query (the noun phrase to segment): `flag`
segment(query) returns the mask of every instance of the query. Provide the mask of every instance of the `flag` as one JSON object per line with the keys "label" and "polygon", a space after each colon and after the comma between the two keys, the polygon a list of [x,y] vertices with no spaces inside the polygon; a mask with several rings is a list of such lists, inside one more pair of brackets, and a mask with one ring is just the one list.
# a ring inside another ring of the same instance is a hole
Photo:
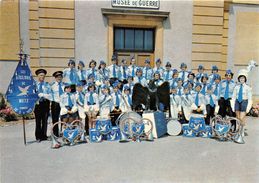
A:
{"label": "flag", "polygon": [[[24,115],[32,112],[35,104],[38,99],[38,95],[36,89],[37,88],[35,80],[33,79],[31,71],[27,63],[27,55],[25,54],[20,54],[20,60],[12,78],[8,87],[6,94],[7,101],[11,104],[12,109],[18,114]],[[21,56],[26,55],[23,57]]]}

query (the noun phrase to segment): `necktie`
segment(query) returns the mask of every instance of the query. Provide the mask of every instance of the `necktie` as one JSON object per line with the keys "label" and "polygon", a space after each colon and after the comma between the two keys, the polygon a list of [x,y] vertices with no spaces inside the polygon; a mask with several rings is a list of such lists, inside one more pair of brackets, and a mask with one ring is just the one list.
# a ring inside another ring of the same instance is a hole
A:
{"label": "necktie", "polygon": [[115,93],[116,99],[116,106],[119,107],[120,105],[119,97],[117,92]]}
{"label": "necktie", "polygon": [[40,82],[39,87],[39,91],[37,92],[42,93],[43,93],[43,82]]}
{"label": "necktie", "polygon": [[205,93],[206,85],[207,84],[204,84],[201,92],[204,96],[206,92]]}
{"label": "necktie", "polygon": [[167,71],[166,77],[166,81],[170,80],[169,79],[169,71]]}
{"label": "necktie", "polygon": [[59,87],[58,89],[59,91],[59,96],[62,95],[63,91],[61,84],[61,82],[58,83]]}
{"label": "necktie", "polygon": [[182,78],[183,82],[185,79],[185,72],[183,71]]}
{"label": "necktie", "polygon": [[68,93],[68,105],[71,109],[73,105],[72,100],[70,95],[72,94]]}
{"label": "necktie", "polygon": [[84,103],[83,95],[80,91],[79,96],[79,100],[81,104],[85,104]]}
{"label": "necktie", "polygon": [[71,84],[72,82],[73,84],[74,77],[74,73],[72,68],[70,71],[70,76],[69,76]]}
{"label": "necktie", "polygon": [[238,102],[241,103],[243,99],[243,95],[242,97],[243,91],[243,86],[241,83],[238,95]]}
{"label": "necktie", "polygon": [[145,70],[145,77],[147,80],[147,67]]}
{"label": "necktie", "polygon": [[141,83],[141,77],[138,77],[139,83]]}
{"label": "necktie", "polygon": [[175,98],[175,94],[173,94],[173,103],[175,104],[176,103]]}
{"label": "necktie", "polygon": [[213,107],[215,106],[213,105],[215,105],[211,94],[210,96],[210,106]]}
{"label": "necktie", "polygon": [[113,77],[116,78],[116,75],[115,64],[113,66]]}
{"label": "necktie", "polygon": [[218,85],[217,83],[214,91],[214,93],[217,97],[218,93]]}
{"label": "necktie", "polygon": [[92,72],[92,73],[95,79],[95,69],[93,67]]}
{"label": "necktie", "polygon": [[199,105],[199,95],[198,97],[199,93],[197,92],[195,100],[195,103],[198,108]]}
{"label": "necktie", "polygon": [[181,96],[181,88],[179,88],[178,93],[179,96]]}
{"label": "necktie", "polygon": [[93,105],[94,103],[93,92],[90,92],[89,101],[90,105]]}
{"label": "necktie", "polygon": [[125,80],[126,78],[126,70],[125,72],[126,69],[123,65],[123,76]]}
{"label": "necktie", "polygon": [[128,95],[128,101],[129,105],[132,105],[132,101],[130,95]]}
{"label": "necktie", "polygon": [[132,75],[134,78],[135,74],[134,65],[133,67],[132,65]]}
{"label": "necktie", "polygon": [[229,97],[229,82],[227,80],[226,86],[224,98],[226,101]]}

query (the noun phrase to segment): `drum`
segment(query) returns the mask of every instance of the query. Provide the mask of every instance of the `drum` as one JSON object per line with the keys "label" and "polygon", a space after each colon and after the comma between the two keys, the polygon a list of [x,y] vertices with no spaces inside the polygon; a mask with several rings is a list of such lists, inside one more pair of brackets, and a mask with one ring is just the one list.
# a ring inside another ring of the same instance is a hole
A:
{"label": "drum", "polygon": [[194,131],[192,132],[198,133],[202,131],[205,131],[205,121],[203,116],[201,115],[192,115],[190,118],[189,123],[189,127]]}
{"label": "drum", "polygon": [[63,138],[64,138],[69,141],[69,143],[73,144],[76,138],[77,139],[79,136],[80,138],[80,133],[78,128],[73,129],[69,127],[67,128],[63,131]]}
{"label": "drum", "polygon": [[225,135],[230,129],[232,127],[228,124],[224,124],[216,123],[215,127],[214,128],[215,131],[217,135],[221,136]]}
{"label": "drum", "polygon": [[95,129],[97,128],[92,128],[90,129],[89,130],[89,136],[90,142],[95,142],[93,143],[100,142],[102,141],[102,134],[97,130]]}
{"label": "drum", "polygon": [[111,121],[110,119],[97,119],[96,124],[96,130],[100,132],[102,134],[107,134],[112,130],[112,126]]}
{"label": "drum", "polygon": [[121,136],[119,127],[112,127],[112,131],[111,129],[110,133],[107,134],[106,137],[108,141],[115,141],[120,140]]}
{"label": "drum", "polygon": [[182,130],[182,126],[180,122],[176,120],[171,119],[171,120],[168,121],[167,126],[167,133],[172,136],[176,136],[180,134]]}
{"label": "drum", "polygon": [[144,123],[133,123],[132,126],[132,130],[131,128],[133,135],[137,136],[141,136],[144,132],[145,127]]}
{"label": "drum", "polygon": [[205,131],[201,131],[199,134],[199,137],[206,138],[211,138],[212,136],[212,127],[208,125],[205,126]]}
{"label": "drum", "polygon": [[185,137],[196,137],[196,135],[193,131],[189,126],[188,124],[184,124],[182,125],[183,135]]}

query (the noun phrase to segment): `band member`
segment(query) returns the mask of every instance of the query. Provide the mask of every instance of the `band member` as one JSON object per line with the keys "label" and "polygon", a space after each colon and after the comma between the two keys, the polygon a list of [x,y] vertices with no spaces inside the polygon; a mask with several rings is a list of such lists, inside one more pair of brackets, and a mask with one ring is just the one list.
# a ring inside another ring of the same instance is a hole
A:
{"label": "band member", "polygon": [[75,96],[72,92],[71,94],[71,86],[68,84],[66,84],[64,88],[64,92],[60,97],[60,105],[61,109],[60,113],[61,117],[61,121],[68,123],[70,123],[75,120],[78,119],[78,109]]}
{"label": "band member", "polygon": [[122,75],[118,78],[122,81],[123,81],[124,84],[127,83],[128,70],[127,61],[124,59],[122,59],[121,62],[120,71],[120,75]]}
{"label": "band member", "polygon": [[189,94],[191,95],[196,92],[194,90],[195,83],[193,81],[189,81],[187,82],[188,86]]}
{"label": "band member", "polygon": [[226,79],[221,81],[219,89],[220,93],[219,94],[219,106],[220,106],[219,110],[219,114],[223,117],[224,117],[227,115],[233,117],[234,115],[233,109],[231,108],[230,101],[232,97],[235,85],[235,83],[233,80],[233,74],[231,70],[227,70],[225,74]]}
{"label": "band member", "polygon": [[88,83],[88,91],[85,95],[84,104],[84,109],[88,117],[88,122],[89,128],[94,128],[95,126],[95,120],[99,111],[99,101],[97,93],[95,93],[96,88],[95,87],[94,83]]}
{"label": "band member", "polygon": [[50,107],[51,91],[50,85],[46,82],[44,81],[47,73],[47,71],[43,69],[39,69],[35,71],[36,76],[37,74],[38,79],[36,83],[37,83],[37,88],[39,99],[35,106],[34,111],[36,123],[35,134],[37,142],[44,141],[42,140],[47,140],[47,122],[49,114]]}
{"label": "band member", "polygon": [[187,82],[189,82],[195,83],[195,74],[194,73],[190,71],[189,73],[188,71],[188,74],[187,79],[188,77]]}
{"label": "band member", "polygon": [[214,82],[212,86],[213,86],[213,94],[217,96],[217,99],[219,99],[219,93],[220,95],[219,87],[220,89],[219,85],[220,87],[221,76],[219,74],[215,74],[214,77]]}
{"label": "band member", "polygon": [[143,86],[147,86],[147,84],[148,84],[146,79],[142,76],[143,73],[141,68],[137,68],[136,72],[136,76],[134,78],[134,84],[139,83]]}
{"label": "band member", "polygon": [[201,78],[202,89],[201,92],[204,96],[206,93],[208,82],[208,76],[205,72],[204,74]]}
{"label": "band member", "polygon": [[138,68],[136,65],[135,61],[135,57],[133,55],[131,58],[130,64],[128,68],[128,75],[134,76],[132,77],[134,78],[135,77],[137,68]]}
{"label": "band member", "polygon": [[252,106],[252,91],[251,87],[246,84],[247,81],[248,71],[243,69],[239,71],[238,76],[238,80],[239,84],[235,86],[231,102],[232,109],[234,109],[236,116],[240,121],[241,122],[241,126],[240,131],[241,129],[241,134],[244,138],[244,128],[243,128],[246,124],[245,120],[244,119],[247,113],[249,113],[250,110]]}
{"label": "band member", "polygon": [[113,126],[116,126],[115,122],[117,118],[118,118],[122,111],[121,110],[121,106],[123,101],[122,100],[121,92],[119,90],[118,86],[118,82],[114,82],[116,83],[113,83],[113,93],[111,95],[113,100],[113,104],[111,117],[111,121]]}
{"label": "band member", "polygon": [[178,78],[177,81],[177,93],[180,97],[182,95],[183,91],[183,86],[182,88],[183,84],[183,80],[180,78]]}
{"label": "band member", "polygon": [[208,84],[207,87],[207,89],[205,97],[206,107],[207,115],[205,121],[206,125],[210,125],[210,121],[212,117],[213,118],[218,112],[219,107],[218,104],[217,96],[213,94],[213,88],[211,84]]}
{"label": "band member", "polygon": [[153,75],[153,71],[150,65],[150,60],[148,59],[145,60],[145,65],[142,70],[143,71],[143,75],[147,81],[148,82],[152,79]]}
{"label": "band member", "polygon": [[85,68],[84,70],[85,65],[83,61],[79,61],[78,65],[78,69],[77,72],[79,81],[85,81],[87,77],[87,74]]}
{"label": "band member", "polygon": [[179,78],[180,78],[184,81],[182,82],[186,82],[188,79],[188,75],[189,73],[187,71],[187,65],[185,63],[181,63],[180,67],[181,71],[179,73]]}
{"label": "band member", "polygon": [[76,87],[76,91],[75,95],[76,101],[78,108],[78,112],[80,119],[82,119],[84,121],[86,117],[84,109],[84,103],[85,93],[83,91],[83,83],[81,82],[79,82]]}
{"label": "band member", "polygon": [[75,92],[75,87],[77,83],[79,80],[78,76],[77,71],[75,68],[75,61],[71,59],[70,59],[68,63],[68,68],[64,69],[63,72],[63,81],[66,83],[70,84],[71,86],[72,93]]}
{"label": "band member", "polygon": [[205,71],[204,73],[205,69],[203,65],[199,65],[197,71],[198,69],[198,73],[196,75],[196,82],[201,82],[201,77],[204,75]]}
{"label": "band member", "polygon": [[109,118],[110,114],[110,113],[112,110],[113,105],[113,101],[111,96],[110,94],[109,87],[105,84],[101,86],[101,95],[99,95],[99,99],[100,113],[100,117],[105,119]]}
{"label": "band member", "polygon": [[189,88],[189,84],[187,83],[186,82],[183,86],[183,93],[181,97],[181,118],[180,122],[183,123],[188,123],[190,118],[191,112],[192,114],[192,105],[194,101],[192,95],[190,93]]}
{"label": "band member", "polygon": [[122,112],[126,112],[132,109],[132,96],[130,88],[127,86],[125,87],[124,87],[122,96],[124,99],[121,107],[122,111]]}
{"label": "band member", "polygon": [[206,111],[205,100],[204,95],[200,93],[200,92],[202,88],[202,87],[201,83],[196,83],[195,88],[195,93],[192,95],[194,103],[192,105],[192,109],[193,111],[191,112],[196,113],[206,115]]}
{"label": "band member", "polygon": [[173,69],[172,75],[172,79],[169,81],[170,85],[170,87],[177,87],[178,76],[179,74],[177,70],[178,69]]}
{"label": "band member", "polygon": [[218,74],[218,67],[215,65],[213,65],[212,68],[212,72],[209,76],[209,83],[212,84],[213,84],[215,79],[215,75]]}
{"label": "band member", "polygon": [[170,62],[167,62],[165,66],[166,68],[163,74],[163,77],[164,81],[170,81],[172,79],[173,71],[172,71]]}
{"label": "band member", "polygon": [[129,75],[127,80],[127,84],[124,84],[123,88],[124,87],[128,86],[132,92],[133,90],[134,84],[133,77]]}
{"label": "band member", "polygon": [[[61,71],[57,71],[53,73],[53,77],[55,77],[55,81],[51,84],[51,91],[53,99],[52,98],[51,107],[51,111],[52,121],[53,125],[57,122],[59,121],[60,111],[61,110],[60,105],[60,96],[63,94],[65,85],[62,81],[63,77],[63,72]],[[55,125],[54,129],[53,127],[53,132],[55,136],[59,136],[59,130],[58,125]]]}
{"label": "band member", "polygon": [[120,72],[120,70],[118,66],[117,65],[118,60],[116,55],[113,55],[111,61],[112,61],[112,65],[108,66],[108,68],[110,75],[111,83],[112,83],[119,78]]}
{"label": "band member", "polygon": [[157,70],[160,74],[161,80],[164,72],[164,68],[161,66],[162,62],[160,58],[159,57],[156,61],[156,65],[153,69],[153,73],[157,72]]}
{"label": "band member", "polygon": [[87,71],[87,76],[91,75],[94,76],[95,82],[97,80],[97,76],[98,72],[96,66],[97,64],[95,60],[91,60],[89,64],[89,69]]}
{"label": "band member", "polygon": [[99,82],[103,82],[104,78],[108,78],[107,77],[109,78],[110,73],[108,69],[106,67],[106,62],[102,60],[101,59],[98,69],[97,79]]}
{"label": "band member", "polygon": [[170,102],[170,106],[171,118],[174,119],[178,119],[178,115],[181,113],[181,99],[179,95],[177,95],[177,89],[176,87],[172,87],[171,89]]}
{"label": "band member", "polygon": [[154,79],[150,81],[149,85],[150,85],[154,84],[157,88],[159,86],[163,83],[163,79],[162,81],[160,73],[161,72],[158,71],[154,72]]}

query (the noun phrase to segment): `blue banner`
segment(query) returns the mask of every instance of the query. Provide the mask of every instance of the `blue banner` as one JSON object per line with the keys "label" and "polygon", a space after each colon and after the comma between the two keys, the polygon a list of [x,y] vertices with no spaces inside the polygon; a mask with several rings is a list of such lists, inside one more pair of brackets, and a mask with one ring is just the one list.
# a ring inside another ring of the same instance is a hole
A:
{"label": "blue banner", "polygon": [[38,99],[38,95],[36,91],[36,83],[32,76],[31,70],[30,69],[27,63],[27,55],[25,55],[23,59],[22,56],[23,54],[22,54],[19,62],[17,67],[12,78],[6,93],[7,100],[11,105],[12,109],[18,114],[24,115],[32,112],[34,108],[35,104]]}

